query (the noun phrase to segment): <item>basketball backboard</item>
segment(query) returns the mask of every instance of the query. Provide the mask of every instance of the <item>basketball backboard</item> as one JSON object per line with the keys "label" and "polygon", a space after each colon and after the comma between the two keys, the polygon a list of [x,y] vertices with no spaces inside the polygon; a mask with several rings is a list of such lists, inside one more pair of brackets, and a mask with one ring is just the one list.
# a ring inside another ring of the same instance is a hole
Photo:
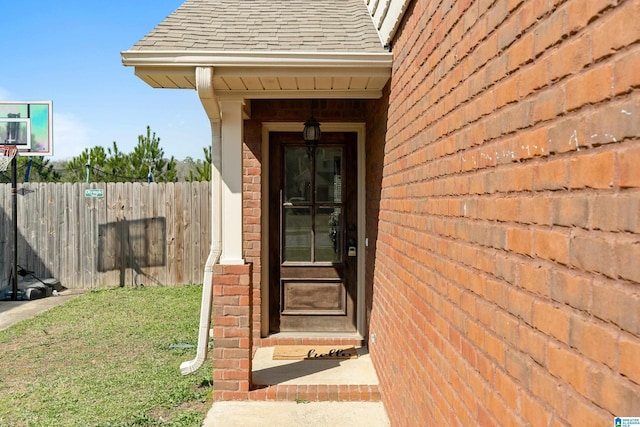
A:
{"label": "basketball backboard", "polygon": [[23,102],[17,101],[0,101],[0,145],[14,145],[18,147],[19,154],[29,156],[49,156],[53,154],[52,112],[52,101]]}

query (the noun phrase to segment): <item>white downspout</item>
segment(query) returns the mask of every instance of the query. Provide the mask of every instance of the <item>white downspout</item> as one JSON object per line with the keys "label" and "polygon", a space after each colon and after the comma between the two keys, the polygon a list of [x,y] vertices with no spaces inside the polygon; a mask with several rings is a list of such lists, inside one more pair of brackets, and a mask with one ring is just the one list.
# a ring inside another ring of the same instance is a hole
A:
{"label": "white downspout", "polygon": [[209,345],[209,334],[213,301],[214,266],[219,260],[222,251],[221,204],[221,127],[220,110],[213,89],[213,67],[197,67],[196,72],[196,80],[197,92],[211,122],[212,136],[212,174],[211,178],[212,206],[211,222],[212,226],[212,242],[209,254],[205,265],[200,313],[197,351],[194,359],[181,363],[180,370],[183,375],[193,373],[203,365],[206,359]]}

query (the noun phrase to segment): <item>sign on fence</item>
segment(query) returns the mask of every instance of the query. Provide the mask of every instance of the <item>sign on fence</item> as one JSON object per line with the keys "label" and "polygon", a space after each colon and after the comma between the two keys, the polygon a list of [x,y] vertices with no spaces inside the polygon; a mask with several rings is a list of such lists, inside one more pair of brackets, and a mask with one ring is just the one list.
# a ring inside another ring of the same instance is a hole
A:
{"label": "sign on fence", "polygon": [[104,193],[103,189],[86,189],[85,192],[85,197],[88,198],[100,198],[104,197]]}

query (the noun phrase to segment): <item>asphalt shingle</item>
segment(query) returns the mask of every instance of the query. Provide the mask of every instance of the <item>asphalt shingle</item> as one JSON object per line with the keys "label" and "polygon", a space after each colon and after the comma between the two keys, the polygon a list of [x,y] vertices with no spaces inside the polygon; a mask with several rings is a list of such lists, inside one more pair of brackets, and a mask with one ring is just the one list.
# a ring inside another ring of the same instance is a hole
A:
{"label": "asphalt shingle", "polygon": [[365,3],[360,0],[186,0],[180,7],[137,43],[130,50],[209,50],[217,52],[232,51],[332,52],[361,52],[380,53],[384,50]]}

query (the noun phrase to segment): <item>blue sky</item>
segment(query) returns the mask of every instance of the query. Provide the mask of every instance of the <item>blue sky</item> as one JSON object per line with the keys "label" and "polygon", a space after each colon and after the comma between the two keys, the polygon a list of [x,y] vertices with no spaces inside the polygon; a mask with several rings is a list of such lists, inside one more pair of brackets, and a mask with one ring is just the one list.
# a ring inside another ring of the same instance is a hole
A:
{"label": "blue sky", "polygon": [[203,158],[202,148],[211,143],[209,122],[194,90],[153,89],[136,76],[132,67],[123,67],[119,53],[130,48],[181,4],[184,0],[112,0],[107,2],[70,0],[9,0],[2,2],[2,15],[0,61],[0,101],[53,101],[54,153],[53,160],[64,160],[80,154],[84,148],[100,145],[106,148],[116,141],[121,151],[130,152],[137,143],[138,135],[145,133],[147,124],[156,133],[167,157],[174,156],[180,161],[188,156],[196,159]]}

